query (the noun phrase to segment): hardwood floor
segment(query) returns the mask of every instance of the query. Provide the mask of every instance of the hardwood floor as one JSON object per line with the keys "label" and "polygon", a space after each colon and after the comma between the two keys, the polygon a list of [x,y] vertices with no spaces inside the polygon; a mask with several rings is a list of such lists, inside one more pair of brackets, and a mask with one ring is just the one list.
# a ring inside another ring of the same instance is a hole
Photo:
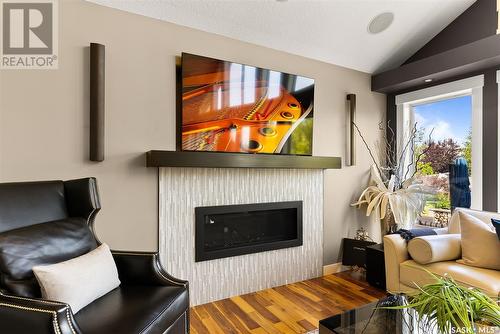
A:
{"label": "hardwood floor", "polygon": [[192,334],[249,333],[309,333],[317,330],[319,320],[382,298],[386,293],[370,286],[355,272],[342,272],[260,291],[192,307],[190,320]]}

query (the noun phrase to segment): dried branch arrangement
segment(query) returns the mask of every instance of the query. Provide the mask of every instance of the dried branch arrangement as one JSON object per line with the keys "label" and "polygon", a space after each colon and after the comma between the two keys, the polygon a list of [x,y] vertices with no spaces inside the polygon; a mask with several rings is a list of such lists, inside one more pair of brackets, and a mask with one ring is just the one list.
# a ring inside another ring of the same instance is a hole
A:
{"label": "dried branch arrangement", "polygon": [[[358,208],[365,204],[367,205],[366,215],[368,216],[374,211],[378,211],[380,219],[384,219],[390,210],[394,216],[395,223],[402,227],[411,226],[425,206],[425,195],[433,192],[415,180],[418,163],[430,147],[429,145],[422,151],[415,156],[415,146],[417,138],[417,123],[412,127],[399,152],[395,152],[394,132],[387,123],[387,132],[379,122],[379,129],[384,132],[382,143],[378,143],[379,161],[356,123],[352,123],[363,142],[373,162],[371,173],[372,182],[362,193],[357,202],[352,204]],[[427,141],[431,143],[432,130]],[[386,137],[388,132],[391,138]]]}

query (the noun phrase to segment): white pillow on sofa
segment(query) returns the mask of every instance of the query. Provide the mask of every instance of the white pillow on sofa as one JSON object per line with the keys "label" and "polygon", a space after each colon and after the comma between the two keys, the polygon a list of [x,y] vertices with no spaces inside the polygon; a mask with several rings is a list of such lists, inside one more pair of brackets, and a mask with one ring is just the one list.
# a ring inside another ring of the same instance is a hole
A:
{"label": "white pillow on sofa", "polygon": [[41,288],[42,296],[45,299],[57,301],[69,304],[73,312],[76,313],[85,306],[119,286],[120,282],[118,275],[117,268],[109,248],[106,244],[105,243],[88,253],[72,259],[52,265],[38,266],[33,267],[33,271]]}
{"label": "white pillow on sofa", "polygon": [[445,261],[456,260],[461,257],[461,238],[460,234],[443,234],[441,235],[431,235],[414,238],[408,242],[408,251],[413,260],[420,264],[426,264]]}

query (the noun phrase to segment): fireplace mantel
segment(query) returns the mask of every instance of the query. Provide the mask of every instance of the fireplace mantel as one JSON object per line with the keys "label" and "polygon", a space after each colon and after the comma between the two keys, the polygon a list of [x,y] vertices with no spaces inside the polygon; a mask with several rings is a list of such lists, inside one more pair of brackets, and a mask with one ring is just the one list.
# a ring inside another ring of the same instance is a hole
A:
{"label": "fireplace mantel", "polygon": [[341,169],[341,157],[298,156],[292,155],[253,154],[237,153],[198,152],[182,151],[173,151],[153,150],[146,153],[146,167],[168,167],[223,168],[265,168],[288,169]]}

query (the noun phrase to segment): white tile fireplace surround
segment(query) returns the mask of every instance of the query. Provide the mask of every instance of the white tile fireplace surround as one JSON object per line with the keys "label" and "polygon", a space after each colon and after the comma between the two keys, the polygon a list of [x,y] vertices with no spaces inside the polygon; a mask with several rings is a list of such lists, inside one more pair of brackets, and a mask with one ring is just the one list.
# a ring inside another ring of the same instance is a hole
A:
{"label": "white tile fireplace surround", "polygon": [[[168,272],[190,282],[190,300],[192,306],[237,295],[314,277],[320,276],[322,271],[323,235],[323,170],[286,169],[172,168],[159,168],[159,228],[160,236],[159,245],[161,261]],[[207,206],[292,201],[303,200],[303,246],[200,262],[195,262],[195,207]]]}

